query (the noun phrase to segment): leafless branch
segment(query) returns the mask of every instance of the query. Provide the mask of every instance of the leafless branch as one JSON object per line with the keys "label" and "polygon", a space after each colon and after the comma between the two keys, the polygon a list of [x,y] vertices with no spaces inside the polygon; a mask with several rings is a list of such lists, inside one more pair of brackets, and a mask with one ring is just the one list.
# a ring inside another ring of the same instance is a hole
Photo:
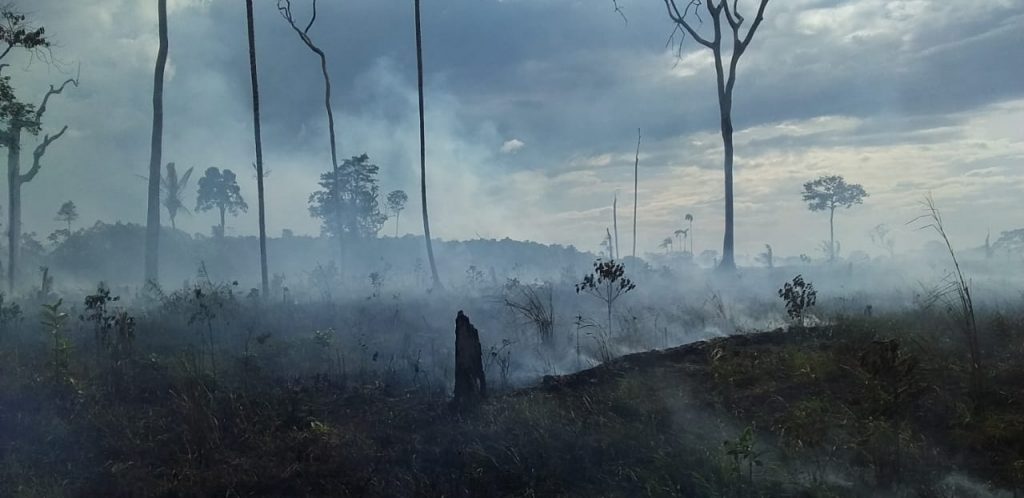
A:
{"label": "leafless branch", "polygon": [[310,19],[308,23],[303,32],[307,34],[315,22],[317,15],[317,0],[312,0],[312,14]]}
{"label": "leafless branch", "polygon": [[[702,4],[700,0],[690,0],[681,13],[675,0],[664,0],[669,16],[677,25],[682,27],[694,40],[708,48],[714,48],[714,44],[710,41],[699,35],[686,18],[692,7],[695,12],[697,7]],[[714,8],[709,0],[704,4],[708,6],[709,11]]]}
{"label": "leafless branch", "polygon": [[[252,167],[254,171],[254,178],[258,178],[259,175],[258,170],[256,163],[251,163]],[[263,178],[268,178],[271,172],[271,171],[266,169],[263,173]]]}
{"label": "leafless branch", "polygon": [[278,0],[278,9],[282,17],[286,20],[302,41],[320,60],[321,70],[325,85],[325,105],[328,116],[332,158],[332,169],[337,172],[338,164],[333,112],[331,104],[331,87],[330,76],[327,67],[327,61],[325,52],[315,44],[308,33],[316,18],[316,0],[312,0],[313,13],[308,24],[304,30],[300,29],[295,22],[291,9],[291,0]]}
{"label": "leafless branch", "polygon": [[[670,34],[666,42],[666,48],[673,47],[674,45],[675,61],[673,64],[673,69],[677,67],[682,57],[682,51],[686,36],[685,30],[679,25],[675,23],[673,30]],[[676,39],[677,32],[679,35],[678,43]]]}
{"label": "leafless branch", "polygon": [[624,22],[624,23],[628,25],[628,19],[625,15],[623,10],[622,10],[620,5],[618,4],[618,0],[612,0],[613,5],[614,9],[614,12],[618,13],[622,18]]}
{"label": "leafless branch", "polygon": [[740,54],[744,52],[752,40],[754,34],[764,19],[764,12],[769,0],[760,0],[760,2],[757,13],[752,24],[743,40],[741,44],[737,46],[735,50]]}
{"label": "leafless branch", "polygon": [[20,179],[21,183],[31,182],[38,173],[41,167],[41,159],[50,145],[57,140],[62,137],[69,127],[66,124],[58,133],[52,136],[48,135],[45,135],[43,140],[35,149],[33,153],[33,163],[29,171],[21,176]]}
{"label": "leafless branch", "polygon": [[278,0],[277,7],[280,13],[284,19],[290,23],[294,24],[291,9],[291,5],[290,0]]}
{"label": "leafless branch", "polygon": [[945,279],[946,285],[942,287],[939,296],[956,296],[950,309],[958,308],[962,325],[962,330],[968,344],[968,351],[970,355],[973,389],[979,389],[983,380],[981,361],[981,351],[978,338],[978,331],[970,286],[962,271],[960,264],[944,226],[943,218],[933,198],[929,192],[922,203],[925,213],[907,223],[925,222],[919,229],[932,229],[940,236],[950,256],[954,271],[946,275]]}
{"label": "leafless branch", "polygon": [[51,85],[49,90],[44,97],[41,104],[37,109],[35,115],[35,122],[39,123],[46,110],[49,99],[54,95],[58,95],[62,93],[67,86],[67,85],[71,84],[78,88],[79,82],[77,75],[75,78],[70,78],[62,83],[58,88]]}
{"label": "leafless branch", "polygon": [[319,54],[320,50],[313,42],[309,34],[309,32],[313,26],[317,17],[317,0],[312,0],[312,14],[305,28],[300,28],[293,15],[290,0],[278,0],[278,8],[279,12],[308,48]]}
{"label": "leafless branch", "polygon": [[[717,4],[712,0],[690,0],[681,11],[676,0],[664,0],[669,16],[681,30],[686,32],[698,42],[706,47],[714,49],[720,42],[717,22],[719,14],[723,13],[733,34],[734,44],[734,60],[738,60],[749,45],[756,31],[764,19],[763,15],[769,0],[760,0],[756,16],[753,23],[746,33],[741,36],[741,27],[745,21],[745,17],[738,12],[738,0],[733,0],[731,6],[727,0],[721,0]],[[710,40],[700,36],[687,18],[692,14],[697,17],[698,22],[702,22],[699,12],[699,6],[703,6],[716,22],[716,39]],[[675,29],[669,39],[674,41]]]}
{"label": "leafless branch", "polygon": [[727,20],[734,33],[737,33],[744,19],[738,14],[737,7],[737,0],[734,0],[732,7],[730,7],[727,1],[722,1],[721,7],[725,14]]}

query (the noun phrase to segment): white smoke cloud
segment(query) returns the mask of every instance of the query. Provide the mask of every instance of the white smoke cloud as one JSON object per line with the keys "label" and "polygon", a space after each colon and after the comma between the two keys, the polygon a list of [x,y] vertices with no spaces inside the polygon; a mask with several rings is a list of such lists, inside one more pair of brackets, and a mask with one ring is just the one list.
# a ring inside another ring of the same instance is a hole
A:
{"label": "white smoke cloud", "polygon": [[511,139],[504,142],[499,150],[504,154],[513,154],[517,152],[525,146],[524,142],[518,139]]}

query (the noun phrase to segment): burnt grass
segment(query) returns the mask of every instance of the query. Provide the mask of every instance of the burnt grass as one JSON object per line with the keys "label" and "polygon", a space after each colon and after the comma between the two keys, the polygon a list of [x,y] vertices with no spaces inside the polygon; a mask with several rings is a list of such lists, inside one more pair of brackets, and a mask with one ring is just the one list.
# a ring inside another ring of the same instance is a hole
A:
{"label": "burnt grass", "polygon": [[627,355],[572,375],[543,378],[536,386],[496,394],[471,412],[453,412],[445,390],[337,379],[322,374],[283,379],[222,362],[221,369],[246,372],[235,377],[209,375],[187,354],[170,361],[137,353],[130,362],[61,382],[25,365],[46,364],[45,351],[13,360],[6,351],[0,373],[0,496],[899,496],[972,496],[970,489],[1001,490],[1007,494],[1024,489],[1024,330],[1021,319],[991,318],[985,352],[983,385],[972,389],[965,355],[955,333],[938,332],[915,316],[881,318],[842,318],[827,326],[726,337],[664,350]]}

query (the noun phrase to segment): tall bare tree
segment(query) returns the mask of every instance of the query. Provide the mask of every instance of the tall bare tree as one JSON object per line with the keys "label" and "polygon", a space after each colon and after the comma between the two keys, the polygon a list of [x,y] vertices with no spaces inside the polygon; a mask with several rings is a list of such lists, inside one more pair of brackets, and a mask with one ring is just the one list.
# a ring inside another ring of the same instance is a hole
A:
{"label": "tall bare tree", "polygon": [[[53,137],[46,136],[41,144],[32,170],[23,175],[20,171],[21,132],[26,130],[33,135],[39,134],[41,126],[40,122],[44,109],[37,110],[32,104],[27,104],[18,100],[10,82],[10,76],[2,75],[2,70],[9,65],[2,62],[0,66],[0,118],[7,123],[7,129],[0,131],[0,146],[8,147],[9,208],[8,212],[9,220],[8,231],[9,253],[8,283],[11,291],[15,283],[21,236],[20,187],[33,178],[38,171],[38,160],[45,151],[46,147],[64,133],[63,130]],[[17,11],[10,5],[0,6],[0,43],[4,47],[0,51],[0,61],[17,48],[32,51],[45,50],[51,47],[43,27],[34,27],[24,14]],[[49,92],[44,99],[44,107],[51,94]]]}
{"label": "tall bare tree", "polygon": [[261,134],[260,106],[255,39],[255,30],[252,0],[246,0],[247,27],[251,83],[252,89],[255,150],[256,160],[255,166],[257,179],[258,213],[260,256],[261,280],[261,295],[265,300],[269,295],[269,287],[267,253],[266,234],[263,157]]}
{"label": "tall bare tree", "polygon": [[[638,127],[638,136],[635,160],[634,169],[634,193],[633,216],[633,230],[632,253],[632,257],[636,258],[637,232],[637,214],[638,192],[638,172],[639,156],[641,141],[641,131]],[[615,7],[618,11],[618,6]]]}
{"label": "tall bare tree", "polygon": [[153,100],[153,119],[151,141],[151,153],[149,169],[145,263],[145,281],[156,283],[159,277],[160,199],[160,191],[163,127],[163,102],[164,76],[168,52],[167,0],[157,0],[158,16],[159,45],[154,73]]}
{"label": "tall bare tree", "polygon": [[[292,14],[291,0],[278,0],[278,11],[287,22],[306,47],[318,57],[324,82],[324,103],[328,120],[328,124],[332,166],[332,172],[337,178],[339,167],[335,125],[332,104],[332,89],[325,52],[314,42],[309,33],[317,18],[317,0],[312,0],[312,12],[310,18],[304,28],[300,28]],[[337,237],[339,245],[339,264],[344,264],[344,242],[339,233]],[[342,206],[339,198],[335,207],[338,220],[342,218]]]}
{"label": "tall bare tree", "polygon": [[32,181],[41,170],[41,160],[50,145],[63,136],[68,128],[66,124],[61,130],[53,135],[45,134],[43,140],[38,144],[33,152],[33,161],[29,171],[21,173],[21,139],[23,130],[35,135],[42,129],[42,120],[51,97],[62,93],[68,85],[78,86],[78,78],[65,80],[58,88],[51,85],[38,108],[32,112],[32,107],[19,104],[20,109],[10,116],[7,129],[0,132],[0,144],[8,148],[8,185],[9,189],[8,230],[8,290],[13,292],[19,269],[19,261],[21,241],[21,189],[24,184]]}
{"label": "tall bare tree", "polygon": [[619,251],[619,241],[617,223],[617,192],[613,198],[613,220],[614,236],[615,258],[621,258],[621,255]]}
{"label": "tall bare tree", "polygon": [[[745,18],[738,10],[738,1],[717,0],[664,0],[669,16],[676,24],[676,32],[682,32],[683,40],[687,34],[701,45],[712,51],[716,70],[721,132],[724,150],[725,204],[725,230],[722,259],[719,268],[730,271],[735,269],[734,248],[733,167],[734,159],[733,128],[732,114],[733,96],[738,62],[749,46],[755,33],[764,19],[763,15],[769,0],[759,0],[756,14],[748,29],[743,33]],[[705,9],[711,21],[713,33],[710,38],[699,33],[694,27],[692,17],[699,17],[701,6]],[[727,54],[723,49],[724,29],[730,32],[732,49]],[[683,4],[682,10],[678,4]]]}
{"label": "tall bare tree", "polygon": [[427,200],[426,175],[426,161],[424,101],[424,87],[421,22],[420,7],[420,0],[414,0],[417,61],[419,108],[420,161],[421,165],[421,193],[423,222],[426,246],[434,288],[439,290],[443,288],[438,274],[433,251],[430,233]]}

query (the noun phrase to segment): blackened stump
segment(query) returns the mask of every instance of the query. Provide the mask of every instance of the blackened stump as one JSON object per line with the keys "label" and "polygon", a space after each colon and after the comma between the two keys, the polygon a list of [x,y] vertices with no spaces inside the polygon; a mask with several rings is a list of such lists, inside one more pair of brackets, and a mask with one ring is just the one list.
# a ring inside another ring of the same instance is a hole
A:
{"label": "blackened stump", "polygon": [[478,331],[471,323],[468,317],[460,309],[456,317],[455,378],[454,403],[456,407],[466,407],[474,404],[486,396],[486,384],[482,362],[482,351]]}

